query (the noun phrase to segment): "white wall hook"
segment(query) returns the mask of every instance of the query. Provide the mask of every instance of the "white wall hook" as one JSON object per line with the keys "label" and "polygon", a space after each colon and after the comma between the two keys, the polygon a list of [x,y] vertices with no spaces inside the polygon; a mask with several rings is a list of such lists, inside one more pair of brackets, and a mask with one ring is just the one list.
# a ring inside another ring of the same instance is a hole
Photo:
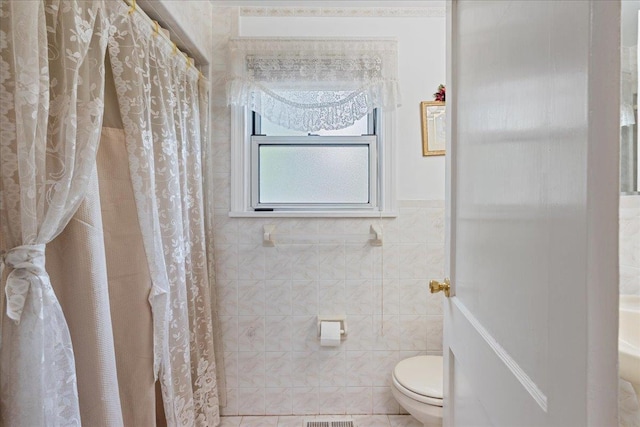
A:
{"label": "white wall hook", "polygon": [[275,246],[275,240],[273,234],[275,230],[276,226],[272,224],[268,224],[263,226],[263,245],[266,246],[271,246],[271,247]]}
{"label": "white wall hook", "polygon": [[375,236],[371,241],[371,245],[374,246],[382,246],[383,242],[383,234],[381,225],[371,224],[370,229],[370,233],[375,235]]}

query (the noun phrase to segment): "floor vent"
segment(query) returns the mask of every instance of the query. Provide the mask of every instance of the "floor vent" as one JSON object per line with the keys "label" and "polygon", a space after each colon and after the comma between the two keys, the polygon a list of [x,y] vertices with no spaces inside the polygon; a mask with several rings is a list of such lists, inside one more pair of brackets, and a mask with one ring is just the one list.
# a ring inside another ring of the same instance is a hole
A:
{"label": "floor vent", "polygon": [[355,427],[353,421],[308,421],[305,427]]}

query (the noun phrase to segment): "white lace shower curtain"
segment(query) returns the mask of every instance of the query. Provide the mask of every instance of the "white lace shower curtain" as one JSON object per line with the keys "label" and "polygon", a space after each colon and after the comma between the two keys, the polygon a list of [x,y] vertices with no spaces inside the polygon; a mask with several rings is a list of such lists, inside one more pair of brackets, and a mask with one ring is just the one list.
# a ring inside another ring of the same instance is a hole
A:
{"label": "white lace shower curtain", "polygon": [[286,128],[310,132],[348,127],[375,109],[392,110],[400,105],[397,65],[397,42],[393,40],[349,39],[345,40],[329,39],[239,38],[230,40],[230,60],[232,77],[228,90],[229,105],[243,106]]}
{"label": "white lace shower curtain", "polygon": [[174,53],[169,43],[158,43],[152,27],[143,19],[133,19],[121,11],[112,22],[120,31],[109,40],[109,54],[126,138],[131,176],[145,248],[149,262],[152,284],[149,300],[153,311],[154,331],[154,371],[161,379],[165,414],[170,425],[216,425],[219,416],[205,241],[201,159],[202,149],[201,120],[206,120],[208,110],[200,111],[199,92],[206,89],[199,86],[199,72]]}
{"label": "white lace shower curtain", "polygon": [[[205,241],[201,155],[208,110],[203,94],[207,89],[196,69],[155,33],[149,23],[122,1],[91,0],[1,1],[0,6],[0,237],[2,284],[7,297],[3,303],[0,356],[0,418],[6,426],[54,426],[81,425],[73,345],[65,317],[51,285],[45,266],[45,246],[64,229],[86,194],[88,183],[94,172],[104,109],[105,50],[110,59],[129,156],[129,167],[150,276],[149,299],[153,316],[153,372],[161,382],[165,414],[169,425],[215,426],[219,423],[218,400]],[[73,266],[73,254],[68,254],[68,262]]]}

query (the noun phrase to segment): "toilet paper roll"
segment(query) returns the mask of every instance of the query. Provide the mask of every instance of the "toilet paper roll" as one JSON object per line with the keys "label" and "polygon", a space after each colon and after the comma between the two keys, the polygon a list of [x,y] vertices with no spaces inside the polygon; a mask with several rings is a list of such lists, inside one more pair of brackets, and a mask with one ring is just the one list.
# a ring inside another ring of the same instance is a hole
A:
{"label": "toilet paper roll", "polygon": [[341,323],[333,321],[321,321],[320,346],[339,346],[341,341],[341,336],[340,332],[341,328]]}

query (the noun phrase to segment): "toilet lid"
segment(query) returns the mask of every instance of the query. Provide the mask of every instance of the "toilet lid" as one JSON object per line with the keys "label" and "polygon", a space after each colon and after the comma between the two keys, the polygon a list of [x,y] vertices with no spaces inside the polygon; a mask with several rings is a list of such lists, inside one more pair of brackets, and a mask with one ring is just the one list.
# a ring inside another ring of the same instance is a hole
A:
{"label": "toilet lid", "polygon": [[416,356],[404,360],[398,363],[395,368],[393,373],[395,378],[400,385],[414,393],[424,396],[439,399],[443,399],[443,361],[442,356]]}

